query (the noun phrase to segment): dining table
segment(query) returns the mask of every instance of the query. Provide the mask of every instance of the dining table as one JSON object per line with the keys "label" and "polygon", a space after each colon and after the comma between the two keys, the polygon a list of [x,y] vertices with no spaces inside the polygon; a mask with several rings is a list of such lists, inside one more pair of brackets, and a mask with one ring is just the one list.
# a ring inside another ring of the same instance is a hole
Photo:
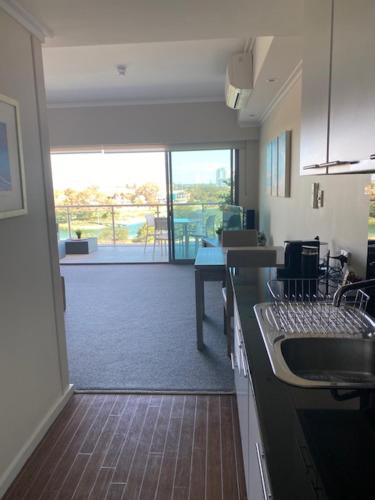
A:
{"label": "dining table", "polygon": [[282,246],[252,247],[227,247],[217,246],[215,247],[201,247],[198,249],[194,265],[195,269],[195,295],[196,317],[196,333],[197,349],[201,351],[204,347],[203,332],[203,324],[205,316],[204,283],[210,281],[222,282],[225,287],[227,254],[228,250],[235,251],[237,260],[239,267],[284,267],[284,250]]}
{"label": "dining table", "polygon": [[203,336],[203,322],[205,315],[204,292],[204,283],[207,281],[214,281],[225,282],[225,276],[226,272],[225,265],[225,255],[222,247],[200,247],[198,250],[195,261],[195,290],[196,312],[196,324],[197,346],[198,350],[202,350],[204,347]]}

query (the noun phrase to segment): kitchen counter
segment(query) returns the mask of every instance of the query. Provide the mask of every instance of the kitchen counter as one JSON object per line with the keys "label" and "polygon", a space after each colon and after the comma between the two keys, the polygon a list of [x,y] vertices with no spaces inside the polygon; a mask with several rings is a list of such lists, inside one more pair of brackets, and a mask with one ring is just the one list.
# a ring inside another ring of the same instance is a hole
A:
{"label": "kitchen counter", "polygon": [[335,400],[328,389],[304,389],[288,385],[274,376],[253,309],[254,304],[271,301],[265,284],[274,276],[274,269],[259,269],[251,273],[251,279],[243,276],[247,270],[240,270],[239,276],[232,276],[232,282],[243,334],[246,353],[256,400],[264,448],[274,500],[307,500],[319,498],[361,500],[375,498],[375,483],[372,478],[375,462],[375,414],[369,410],[359,410],[359,398],[340,402]]}

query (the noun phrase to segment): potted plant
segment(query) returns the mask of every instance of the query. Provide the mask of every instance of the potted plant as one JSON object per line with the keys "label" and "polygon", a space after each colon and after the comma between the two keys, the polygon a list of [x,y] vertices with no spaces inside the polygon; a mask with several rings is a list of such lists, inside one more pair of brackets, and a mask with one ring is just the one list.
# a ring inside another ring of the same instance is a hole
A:
{"label": "potted plant", "polygon": [[81,239],[82,234],[82,230],[78,229],[75,231],[75,233],[77,237],[77,239]]}
{"label": "potted plant", "polygon": [[258,246],[266,246],[267,240],[266,236],[264,232],[259,231],[258,234]]}

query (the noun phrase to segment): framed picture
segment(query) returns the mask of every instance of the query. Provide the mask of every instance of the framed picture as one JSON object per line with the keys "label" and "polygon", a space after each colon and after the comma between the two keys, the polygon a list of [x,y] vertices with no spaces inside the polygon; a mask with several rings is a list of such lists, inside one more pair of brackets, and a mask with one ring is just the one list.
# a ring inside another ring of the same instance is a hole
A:
{"label": "framed picture", "polygon": [[272,174],[272,184],[271,195],[274,196],[278,196],[278,142],[277,138],[276,138],[271,141],[271,152]]}
{"label": "framed picture", "polygon": [[266,147],[266,188],[267,194],[272,195],[272,150],[271,143],[268,143]]}
{"label": "framed picture", "polygon": [[0,219],[27,214],[24,168],[21,132],[20,127],[19,106],[16,100],[0,95]]}
{"label": "framed picture", "polygon": [[291,154],[291,131],[286,131],[281,134],[277,137],[278,143],[278,182],[277,180],[278,188],[278,197],[290,197],[290,176]]}

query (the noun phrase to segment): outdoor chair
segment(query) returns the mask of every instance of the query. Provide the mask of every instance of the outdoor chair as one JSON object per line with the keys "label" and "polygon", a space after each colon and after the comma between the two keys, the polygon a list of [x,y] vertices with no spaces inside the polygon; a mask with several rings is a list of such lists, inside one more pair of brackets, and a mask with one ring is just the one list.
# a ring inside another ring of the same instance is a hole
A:
{"label": "outdoor chair", "polygon": [[160,245],[161,253],[163,255],[165,249],[168,253],[169,232],[168,234],[168,221],[167,217],[154,217],[154,236],[153,255],[155,252],[156,244]]}
{"label": "outdoor chair", "polygon": [[154,220],[155,222],[155,218],[154,215],[150,214],[146,214],[145,216],[146,220],[146,233],[145,240],[144,253],[146,250],[146,248],[150,237],[154,235],[155,225]]}
{"label": "outdoor chair", "polygon": [[190,236],[194,238],[195,238],[195,252],[197,252],[199,244],[203,237],[204,238],[210,236],[214,237],[215,235],[215,221],[216,217],[215,215],[211,215],[209,216],[208,216],[204,225],[200,224],[200,227],[198,226],[190,232]]}

